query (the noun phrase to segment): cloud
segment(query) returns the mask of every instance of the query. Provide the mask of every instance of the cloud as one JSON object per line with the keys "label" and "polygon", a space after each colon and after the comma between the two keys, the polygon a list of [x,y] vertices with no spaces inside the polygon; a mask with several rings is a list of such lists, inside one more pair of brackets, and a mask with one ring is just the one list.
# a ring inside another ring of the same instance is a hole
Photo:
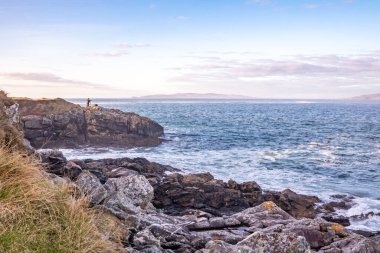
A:
{"label": "cloud", "polygon": [[72,85],[79,86],[87,88],[110,88],[105,85],[89,82],[83,81],[64,78],[61,77],[51,73],[28,73],[18,72],[15,72],[11,73],[0,73],[0,77],[1,76],[7,79],[14,80],[19,80],[30,81],[41,82],[45,84],[39,84],[39,85],[47,87],[47,86],[51,87],[58,84],[67,85],[67,84]]}
{"label": "cloud", "polygon": [[333,80],[342,85],[369,85],[380,82],[380,55],[375,54],[371,56],[365,55],[329,55],[311,56],[299,55],[278,59],[253,59],[249,60],[208,58],[200,59],[194,64],[189,64],[178,68],[175,75],[168,81],[177,82],[186,82],[190,83],[203,82],[245,82],[282,80],[311,80],[321,82],[330,82]]}
{"label": "cloud", "polygon": [[116,43],[112,45],[114,49],[115,50],[105,51],[101,51],[88,54],[87,55],[91,56],[104,57],[113,58],[117,57],[121,57],[129,54],[130,53],[126,50],[128,49],[137,48],[146,48],[151,46],[150,44],[146,43],[135,43],[119,42],[121,43]]}
{"label": "cloud", "polygon": [[117,43],[113,45],[114,47],[119,48],[142,48],[151,47],[151,45],[147,43],[131,43],[133,44],[129,43],[124,42],[120,43]]}
{"label": "cloud", "polygon": [[337,87],[340,88],[344,88],[342,89],[353,88],[360,88],[361,86],[362,85],[354,84],[352,85],[342,85]]}
{"label": "cloud", "polygon": [[272,2],[272,0],[246,0],[246,4],[252,5],[253,4],[264,5],[271,4]]}
{"label": "cloud", "polygon": [[128,54],[128,52],[124,51],[107,51],[105,52],[96,52],[92,54],[93,56],[104,57],[120,57]]}
{"label": "cloud", "polygon": [[308,4],[304,4],[304,8],[309,9],[316,9],[321,7],[321,5],[320,4],[310,3],[306,3]]}
{"label": "cloud", "polygon": [[190,18],[189,17],[180,15],[180,16],[173,17],[176,19],[174,20],[182,21],[186,21]]}

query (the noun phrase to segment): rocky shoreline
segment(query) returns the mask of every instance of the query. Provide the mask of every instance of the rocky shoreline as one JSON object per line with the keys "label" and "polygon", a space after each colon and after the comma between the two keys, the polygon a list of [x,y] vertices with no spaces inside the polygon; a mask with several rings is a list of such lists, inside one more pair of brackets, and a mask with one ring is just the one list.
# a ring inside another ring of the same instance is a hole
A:
{"label": "rocky shoreline", "polygon": [[[350,207],[352,199],[344,195],[335,196],[335,200],[329,203],[322,203],[318,197],[298,194],[287,188],[281,192],[265,191],[254,181],[239,183],[232,180],[226,182],[216,179],[209,173],[184,174],[178,169],[139,158],[67,160],[59,150],[32,151],[33,147],[27,147],[39,160],[44,171],[53,184],[70,186],[74,198],[87,197],[89,209],[107,213],[115,219],[124,233],[122,240],[125,252],[168,253],[172,252],[223,253],[237,252],[300,253],[305,252],[338,253],[352,252],[363,253],[380,253],[380,234],[361,231],[351,231],[344,227],[349,225],[348,217],[339,216],[336,211]],[[139,145],[159,145],[163,129],[158,123],[138,115],[99,107],[83,108],[60,99],[52,100],[33,100],[23,99],[5,110],[11,122],[24,128],[25,137],[34,148],[47,147],[60,148],[87,145],[119,146],[129,147]]]}
{"label": "rocky shoreline", "polygon": [[[69,184],[78,190],[82,196],[87,196],[91,207],[108,212],[120,219],[126,231],[125,244],[126,252],[242,252],[319,252],[323,253],[344,252],[380,252],[380,234],[368,234],[364,236],[344,228],[347,223],[347,219],[329,221],[320,217],[333,214],[334,203],[317,205],[320,201],[317,197],[298,194],[288,189],[281,192],[264,192],[258,184],[252,181],[239,184],[232,180],[225,182],[215,179],[210,173],[183,174],[175,168],[148,161],[143,158],[127,158],[92,160],[67,160],[60,151],[52,150],[39,152],[39,157],[50,178],[56,183]],[[346,202],[342,200],[341,205]]]}

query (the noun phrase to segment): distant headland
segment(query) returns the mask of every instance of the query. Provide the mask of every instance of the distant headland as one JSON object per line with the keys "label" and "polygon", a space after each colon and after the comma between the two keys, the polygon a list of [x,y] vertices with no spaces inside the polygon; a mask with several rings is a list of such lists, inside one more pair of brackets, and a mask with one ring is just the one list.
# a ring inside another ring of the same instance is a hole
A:
{"label": "distant headland", "polygon": [[209,93],[177,93],[173,94],[162,94],[143,96],[139,97],[135,97],[133,98],[144,99],[253,99],[253,97],[241,95],[233,95]]}
{"label": "distant headland", "polygon": [[380,100],[380,93],[377,93],[373,94],[369,94],[358,96],[353,97],[350,99],[361,100]]}

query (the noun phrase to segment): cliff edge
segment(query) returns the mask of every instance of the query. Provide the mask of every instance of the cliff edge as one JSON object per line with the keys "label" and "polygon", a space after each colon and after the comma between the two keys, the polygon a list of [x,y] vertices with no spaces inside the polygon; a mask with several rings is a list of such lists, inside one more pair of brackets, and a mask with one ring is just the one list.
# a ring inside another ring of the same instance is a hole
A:
{"label": "cliff edge", "polygon": [[32,146],[36,148],[73,148],[85,145],[95,146],[120,147],[153,146],[158,145],[162,142],[159,137],[163,135],[163,127],[151,119],[136,114],[113,109],[109,109],[97,106],[85,108],[66,101],[62,99],[42,99],[36,100],[21,98],[14,99],[19,105],[19,111],[25,134],[25,138],[29,140]]}

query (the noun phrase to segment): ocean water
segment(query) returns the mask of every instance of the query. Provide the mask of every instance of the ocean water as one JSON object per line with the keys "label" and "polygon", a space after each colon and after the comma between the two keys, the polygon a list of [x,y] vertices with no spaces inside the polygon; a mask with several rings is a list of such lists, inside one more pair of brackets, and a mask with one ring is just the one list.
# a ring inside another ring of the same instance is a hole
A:
{"label": "ocean water", "polygon": [[[140,157],[179,168],[186,172],[211,172],[215,177],[226,180],[233,179],[239,182],[254,180],[266,190],[281,190],[288,188],[300,193],[316,195],[326,201],[334,194],[347,194],[355,197],[354,207],[341,213],[350,216],[364,214],[369,212],[380,213],[380,103],[374,102],[269,100],[155,100],[151,101],[122,99],[114,100],[108,99],[92,101],[104,107],[134,112],[152,118],[165,127],[164,143],[158,147],[128,149],[87,148],[79,150],[62,150],[68,158],[93,158]],[[353,222],[351,228],[376,231],[380,231],[380,217],[376,215],[364,220]],[[84,100],[71,100],[76,103]]]}

